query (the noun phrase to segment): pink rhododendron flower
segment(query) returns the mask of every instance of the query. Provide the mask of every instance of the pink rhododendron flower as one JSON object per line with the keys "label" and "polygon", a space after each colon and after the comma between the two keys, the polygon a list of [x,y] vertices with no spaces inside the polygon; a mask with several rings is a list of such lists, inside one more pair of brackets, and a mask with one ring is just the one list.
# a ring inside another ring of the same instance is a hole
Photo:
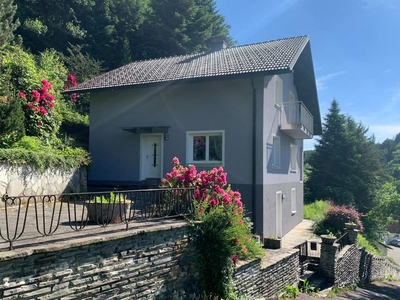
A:
{"label": "pink rhododendron flower", "polygon": [[19,92],[18,95],[22,98],[26,98],[26,93],[22,92]]}
{"label": "pink rhododendron flower", "polygon": [[179,165],[180,163],[178,158],[176,157],[174,157],[173,160],[173,164],[175,165]]}

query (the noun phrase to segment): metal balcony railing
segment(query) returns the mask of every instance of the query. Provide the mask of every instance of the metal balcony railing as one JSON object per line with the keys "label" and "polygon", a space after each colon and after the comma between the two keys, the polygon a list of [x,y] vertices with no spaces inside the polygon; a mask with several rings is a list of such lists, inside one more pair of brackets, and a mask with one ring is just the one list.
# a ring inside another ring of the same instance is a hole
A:
{"label": "metal balcony railing", "polygon": [[283,110],[281,114],[281,130],[286,131],[288,134],[297,139],[305,139],[313,137],[313,117],[306,107],[302,102],[298,101],[299,102],[283,102]]}

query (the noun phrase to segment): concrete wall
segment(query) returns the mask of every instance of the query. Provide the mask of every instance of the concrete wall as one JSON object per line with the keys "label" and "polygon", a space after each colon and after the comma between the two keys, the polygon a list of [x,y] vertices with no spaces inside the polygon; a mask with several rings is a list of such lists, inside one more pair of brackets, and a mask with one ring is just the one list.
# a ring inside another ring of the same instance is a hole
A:
{"label": "concrete wall", "polygon": [[0,164],[0,195],[7,194],[11,196],[58,194],[73,192],[83,192],[87,190],[87,175],[85,167],[77,170],[66,171],[62,171],[55,169],[51,169],[47,170],[43,173],[36,171],[28,165],[16,166],[12,166],[5,164]]}

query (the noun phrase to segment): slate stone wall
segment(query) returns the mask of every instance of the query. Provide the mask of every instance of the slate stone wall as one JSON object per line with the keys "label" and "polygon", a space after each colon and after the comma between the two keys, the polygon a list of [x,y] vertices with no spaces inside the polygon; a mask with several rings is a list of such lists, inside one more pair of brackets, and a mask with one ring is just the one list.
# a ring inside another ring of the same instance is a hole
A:
{"label": "slate stone wall", "polygon": [[244,264],[236,269],[234,277],[234,282],[235,290],[238,295],[243,295],[257,297],[273,298],[282,293],[287,285],[297,286],[299,281],[300,274],[299,259],[299,249],[294,249],[289,251],[281,260],[271,264],[266,264],[259,260],[252,261]]}
{"label": "slate stone wall", "polygon": [[198,285],[192,252],[188,244],[187,227],[173,228],[169,227],[158,231],[138,234],[120,239],[67,248],[62,250],[24,255],[21,257],[3,256],[0,262],[0,299],[6,300],[15,299],[148,299],[196,299],[198,292]]}
{"label": "slate stone wall", "polygon": [[74,192],[83,192],[87,190],[87,172],[85,167],[76,170],[64,171],[53,169],[46,170],[45,172],[41,173],[32,169],[29,165],[13,166],[6,164],[0,164],[0,195],[7,194],[11,196],[26,196],[37,195],[58,194]]}
{"label": "slate stone wall", "polygon": [[[397,280],[400,279],[400,267],[392,263],[384,257],[377,256],[370,253],[356,243],[356,244],[346,246],[339,252],[333,250],[337,249],[337,245],[323,247],[325,246],[322,244],[321,260],[319,272],[337,286],[342,287],[360,282],[364,283],[368,283],[390,277]],[[326,248],[328,248],[328,252],[325,252]]]}

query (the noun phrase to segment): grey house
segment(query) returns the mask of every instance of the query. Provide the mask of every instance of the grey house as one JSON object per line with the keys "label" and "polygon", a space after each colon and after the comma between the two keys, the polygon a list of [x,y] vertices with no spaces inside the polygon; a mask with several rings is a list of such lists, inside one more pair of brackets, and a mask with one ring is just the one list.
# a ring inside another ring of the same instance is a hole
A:
{"label": "grey house", "polygon": [[195,164],[199,170],[222,166],[228,174],[228,182],[242,193],[243,202],[254,220],[256,232],[264,236],[273,235],[282,236],[303,220],[303,141],[321,133],[321,121],[309,37],[302,36],[230,48],[225,48],[223,42],[210,52],[135,62],[119,68],[71,88],[68,92],[91,92],[90,129],[90,152],[94,160],[89,175],[89,185],[133,185],[149,178],[161,178],[171,170],[173,157],[178,157],[183,164]]}

